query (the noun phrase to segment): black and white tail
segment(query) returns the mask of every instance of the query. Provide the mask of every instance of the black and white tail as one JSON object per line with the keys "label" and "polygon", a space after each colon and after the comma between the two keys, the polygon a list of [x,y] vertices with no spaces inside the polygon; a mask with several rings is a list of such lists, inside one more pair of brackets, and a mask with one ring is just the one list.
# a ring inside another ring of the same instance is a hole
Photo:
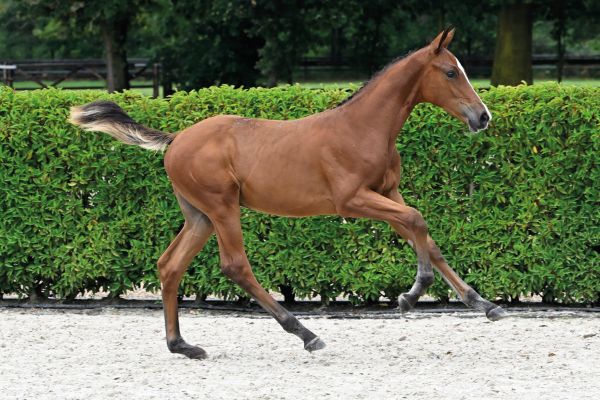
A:
{"label": "black and white tail", "polygon": [[165,149],[173,140],[176,134],[170,134],[146,127],[137,123],[126,114],[116,103],[108,101],[96,101],[85,105],[71,108],[69,122],[82,128],[89,131],[97,131],[106,133],[127,144],[137,145],[147,149],[159,151]]}

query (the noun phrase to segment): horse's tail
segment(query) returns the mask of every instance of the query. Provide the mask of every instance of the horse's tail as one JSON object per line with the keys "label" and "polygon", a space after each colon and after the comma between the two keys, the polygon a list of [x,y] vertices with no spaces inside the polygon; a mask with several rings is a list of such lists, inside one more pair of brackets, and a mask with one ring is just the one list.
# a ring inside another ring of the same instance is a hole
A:
{"label": "horse's tail", "polygon": [[173,140],[176,134],[170,134],[146,127],[137,123],[126,114],[118,105],[113,102],[107,101],[96,101],[85,105],[71,108],[69,122],[82,128],[89,131],[98,131],[106,133],[127,144],[136,145],[152,150],[164,150]]}

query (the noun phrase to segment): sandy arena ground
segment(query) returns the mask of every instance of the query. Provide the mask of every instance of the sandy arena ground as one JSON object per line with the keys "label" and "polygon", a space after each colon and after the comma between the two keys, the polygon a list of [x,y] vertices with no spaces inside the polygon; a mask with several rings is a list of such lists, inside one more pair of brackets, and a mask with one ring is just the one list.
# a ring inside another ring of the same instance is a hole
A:
{"label": "sandy arena ground", "polygon": [[149,310],[55,311],[0,309],[0,399],[366,399],[600,399],[600,313],[547,312],[521,313],[496,323],[489,322],[480,314],[425,314],[417,312],[400,318],[336,319],[321,317],[302,317],[304,324],[315,331],[329,346],[324,350],[311,354],[303,350],[301,341],[283,331],[274,321],[267,317],[226,315],[194,310],[182,312],[181,322],[183,335],[191,343],[203,345],[211,357],[203,362],[168,353],[164,340],[162,312]]}

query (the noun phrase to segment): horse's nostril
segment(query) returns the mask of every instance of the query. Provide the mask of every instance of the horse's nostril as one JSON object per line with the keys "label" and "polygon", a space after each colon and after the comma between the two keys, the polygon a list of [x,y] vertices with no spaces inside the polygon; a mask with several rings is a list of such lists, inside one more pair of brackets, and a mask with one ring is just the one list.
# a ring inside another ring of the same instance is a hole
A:
{"label": "horse's nostril", "polygon": [[488,113],[484,111],[481,115],[480,118],[480,123],[483,124],[487,124],[485,123],[489,122],[489,117]]}

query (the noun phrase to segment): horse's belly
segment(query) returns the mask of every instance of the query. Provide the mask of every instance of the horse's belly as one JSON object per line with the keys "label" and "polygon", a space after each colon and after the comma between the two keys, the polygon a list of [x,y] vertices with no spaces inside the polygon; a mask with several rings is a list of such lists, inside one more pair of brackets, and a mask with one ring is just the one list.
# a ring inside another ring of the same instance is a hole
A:
{"label": "horse's belly", "polygon": [[249,185],[243,185],[240,194],[240,204],[248,208],[274,215],[300,217],[305,216],[331,214],[335,214],[335,208],[333,203],[327,195],[316,191],[312,191],[308,188],[305,190],[299,190],[291,186],[265,187],[253,187]]}

